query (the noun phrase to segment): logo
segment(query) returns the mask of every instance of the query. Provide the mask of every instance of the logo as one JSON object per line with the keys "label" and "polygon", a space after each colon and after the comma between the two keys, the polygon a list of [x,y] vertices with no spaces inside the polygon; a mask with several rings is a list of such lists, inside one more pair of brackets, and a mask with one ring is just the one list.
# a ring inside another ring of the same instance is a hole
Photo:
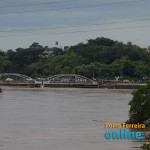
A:
{"label": "logo", "polygon": [[105,128],[109,128],[110,129],[115,128],[119,128],[120,130],[121,131],[116,131],[110,132],[112,131],[107,131],[105,134],[105,138],[108,139],[139,139],[137,140],[143,139],[146,137],[142,136],[142,133],[140,132],[135,132],[126,130],[129,129],[144,129],[145,127],[145,125],[143,124],[125,124],[127,123],[119,124],[113,124],[105,123]]}

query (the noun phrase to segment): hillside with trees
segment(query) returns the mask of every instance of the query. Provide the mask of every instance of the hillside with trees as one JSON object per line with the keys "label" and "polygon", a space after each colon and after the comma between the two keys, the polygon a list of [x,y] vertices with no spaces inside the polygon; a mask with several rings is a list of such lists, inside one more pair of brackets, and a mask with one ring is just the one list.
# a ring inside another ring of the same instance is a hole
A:
{"label": "hillside with trees", "polygon": [[91,39],[86,42],[88,43],[80,43],[74,46],[68,48],[66,45],[66,49],[56,47],[50,48],[46,46],[39,45],[39,43],[33,43],[30,47],[25,49],[19,48],[14,51],[13,50],[9,50],[5,52],[1,50],[0,53],[0,73],[6,72],[9,73],[9,72],[25,74],[34,78],[39,77],[48,77],[52,75],[59,74],[75,74],[79,74],[91,78],[113,79],[118,76],[123,78],[136,79],[150,78],[150,53],[144,49],[132,44],[131,42],[124,44],[121,42],[115,41],[102,37],[101,38]]}

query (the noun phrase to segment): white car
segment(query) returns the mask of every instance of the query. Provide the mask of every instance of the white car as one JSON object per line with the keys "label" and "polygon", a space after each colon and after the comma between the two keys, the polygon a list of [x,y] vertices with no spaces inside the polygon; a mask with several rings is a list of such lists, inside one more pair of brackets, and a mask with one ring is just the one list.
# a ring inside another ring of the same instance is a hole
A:
{"label": "white car", "polygon": [[6,81],[13,81],[13,79],[9,78],[7,78]]}
{"label": "white car", "polygon": [[130,83],[130,81],[128,80],[123,80],[123,83]]}

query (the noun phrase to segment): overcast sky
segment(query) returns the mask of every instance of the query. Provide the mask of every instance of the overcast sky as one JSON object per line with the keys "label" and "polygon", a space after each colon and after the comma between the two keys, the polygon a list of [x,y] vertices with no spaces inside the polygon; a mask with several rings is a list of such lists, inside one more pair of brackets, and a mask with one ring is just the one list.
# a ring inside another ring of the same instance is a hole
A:
{"label": "overcast sky", "polygon": [[[89,39],[93,39],[97,37],[105,37],[124,42],[125,43],[131,41],[133,44],[138,43],[143,46],[146,47],[150,45],[150,0],[145,0],[137,2],[132,2],[135,0],[108,0],[110,1],[102,0],[41,0],[0,0],[0,49],[4,50],[13,49],[13,50],[19,47],[26,48],[34,42],[37,42],[44,46],[48,46],[51,47],[55,46],[55,42],[58,41],[60,46],[67,46],[74,45],[80,42],[85,42]],[[80,26],[78,27],[70,27],[72,28],[66,26]],[[89,31],[87,32],[77,32],[79,31]],[[122,3],[125,2],[130,2],[131,3]],[[134,21],[136,20],[142,20],[140,21]],[[89,25],[87,26],[81,26],[83,25]],[[115,23],[120,22],[122,23]],[[92,25],[97,24],[99,25]]]}

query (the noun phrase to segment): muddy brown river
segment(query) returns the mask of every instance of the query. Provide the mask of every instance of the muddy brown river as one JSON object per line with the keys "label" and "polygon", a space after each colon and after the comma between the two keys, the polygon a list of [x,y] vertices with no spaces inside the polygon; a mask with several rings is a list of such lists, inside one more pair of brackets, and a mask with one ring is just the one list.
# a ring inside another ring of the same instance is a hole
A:
{"label": "muddy brown river", "polygon": [[[66,89],[68,88],[60,89],[21,89],[12,88],[8,89],[4,89],[2,93],[0,93],[0,150],[131,150],[135,150],[141,143],[130,140],[106,140],[104,134],[109,130],[104,128],[104,122],[113,123],[121,123],[125,122],[128,118],[128,112],[129,108],[128,103],[131,100],[132,96],[130,91],[109,90],[91,89]],[[113,131],[117,129],[109,129]]]}

